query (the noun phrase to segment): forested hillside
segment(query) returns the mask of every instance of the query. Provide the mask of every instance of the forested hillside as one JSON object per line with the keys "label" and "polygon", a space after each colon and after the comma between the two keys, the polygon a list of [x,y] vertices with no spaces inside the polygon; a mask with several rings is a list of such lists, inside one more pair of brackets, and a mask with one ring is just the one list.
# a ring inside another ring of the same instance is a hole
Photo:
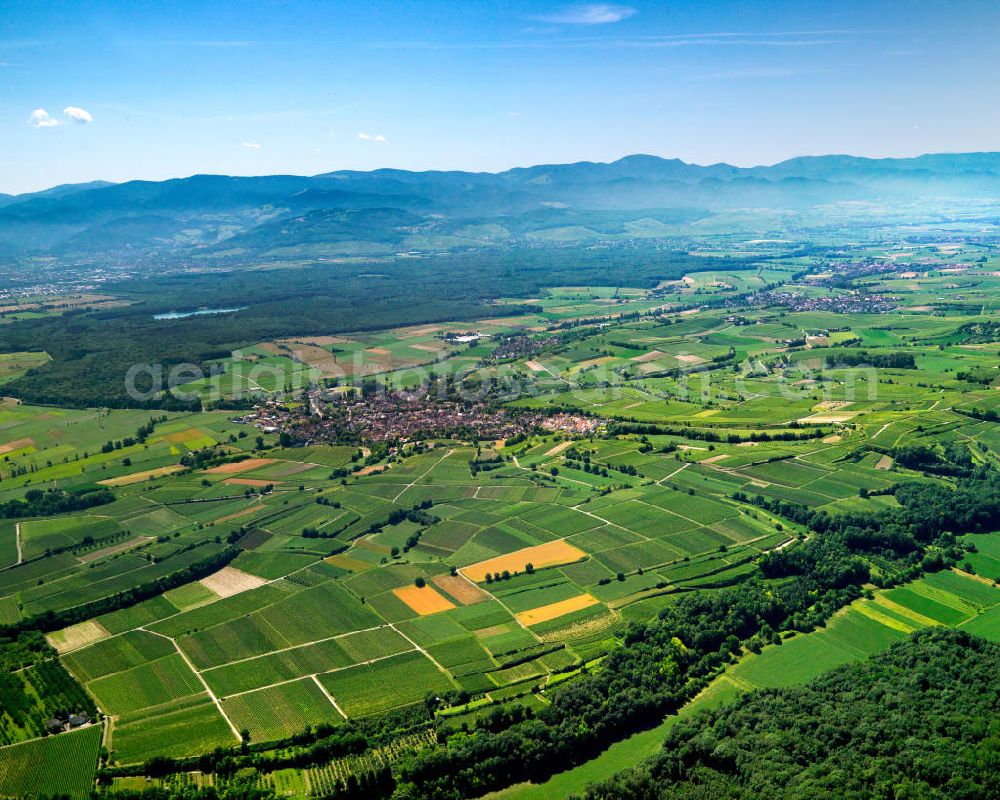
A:
{"label": "forested hillside", "polygon": [[589,789],[587,800],[783,798],[793,800],[822,797],[837,800],[869,798],[994,798],[1000,795],[1000,647],[962,632],[933,630],[915,634],[912,639],[864,662],[835,670],[800,688],[758,691],[733,704],[677,725],[665,742],[662,754],[649,763]]}

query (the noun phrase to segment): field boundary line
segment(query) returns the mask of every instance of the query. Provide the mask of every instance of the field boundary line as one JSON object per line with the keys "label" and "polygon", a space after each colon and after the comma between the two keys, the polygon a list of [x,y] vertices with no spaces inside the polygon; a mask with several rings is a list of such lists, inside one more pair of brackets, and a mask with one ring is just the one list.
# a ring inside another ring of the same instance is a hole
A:
{"label": "field boundary line", "polygon": [[243,738],[239,731],[223,709],[220,700],[203,677],[180,647],[174,638],[152,631],[146,631],[149,633],[169,640],[173,645],[175,649],[195,676],[196,676],[215,705],[223,719],[225,720],[238,742],[242,742]]}
{"label": "field boundary line", "polygon": [[[560,474],[551,477],[557,480],[563,480],[581,485],[593,490],[595,490],[596,486],[577,479],[570,478]],[[514,466],[520,470],[530,472],[528,473],[534,472],[528,468],[521,466],[518,460],[517,456],[513,456],[513,460]],[[546,474],[541,472],[540,472],[537,474]]]}
{"label": "field boundary line", "polygon": [[397,502],[402,495],[403,494],[418,483],[423,478],[427,475],[448,457],[454,453],[455,449],[449,449],[444,455],[423,473],[415,478],[412,482],[406,485],[392,500],[393,503]]}
{"label": "field boundary line", "polygon": [[664,481],[666,481],[672,478],[690,466],[691,462],[686,462],[681,466],[655,483],[658,485],[662,486]]}
{"label": "field boundary line", "polygon": [[395,627],[395,623],[389,623],[389,626],[405,639],[418,651],[431,661],[448,680],[453,686],[455,682],[449,672],[424,648],[417,643],[407,635]]}
{"label": "field boundary line", "polygon": [[[690,522],[698,527],[703,527],[704,523],[699,522],[691,518],[665,507],[655,505],[639,498],[632,498],[631,502],[636,502],[651,508],[666,512],[679,518]],[[684,533],[682,530],[677,533]]]}
{"label": "field boundary line", "polygon": [[338,704],[330,692],[322,684],[318,679],[317,675],[313,673],[312,679],[320,690],[327,698],[333,706],[341,715],[346,721],[347,715]]}
{"label": "field boundary line", "polygon": [[227,662],[199,670],[204,673],[230,666],[243,663],[296,649],[307,647],[331,641],[361,633],[365,633],[379,630],[390,626],[387,623],[369,628],[339,634],[296,645],[292,645],[287,647]]}
{"label": "field boundary line", "polygon": [[[53,738],[53,734],[47,734],[42,736],[38,736],[4,745],[0,745],[0,752],[26,744],[47,739]],[[55,735],[60,736],[66,736],[88,730],[96,726],[97,722],[92,723]]]}
{"label": "field boundary line", "polygon": [[[603,518],[592,512],[583,509],[578,506],[570,506],[571,509],[591,517],[607,525],[618,528],[631,534],[638,536],[645,541],[650,541],[651,538],[641,533],[609,520]],[[657,507],[655,507],[659,510],[664,510]],[[565,539],[568,537],[561,537]]]}
{"label": "field boundary line", "polygon": [[223,699],[229,699],[293,683],[323,675],[331,674],[375,663],[409,653],[415,652],[420,649],[414,644],[414,648],[361,662],[316,673],[301,675],[252,689],[226,694]]}

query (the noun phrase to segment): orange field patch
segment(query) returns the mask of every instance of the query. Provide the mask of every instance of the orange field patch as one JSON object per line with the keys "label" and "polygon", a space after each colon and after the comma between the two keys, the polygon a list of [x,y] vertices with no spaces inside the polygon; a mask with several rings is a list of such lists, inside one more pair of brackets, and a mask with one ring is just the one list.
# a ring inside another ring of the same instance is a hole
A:
{"label": "orange field patch", "polygon": [[452,597],[464,605],[469,605],[489,599],[489,595],[469,580],[459,575],[440,575],[433,579],[434,583]]}
{"label": "orange field patch", "polygon": [[251,458],[242,461],[225,463],[205,470],[206,473],[213,474],[236,474],[252,470],[269,464],[274,463],[275,459],[265,458]]}
{"label": "orange field patch", "polygon": [[229,485],[237,485],[253,487],[264,487],[264,486],[280,484],[282,482],[280,481],[245,478],[225,478],[222,483]]}
{"label": "orange field patch", "polygon": [[588,594],[581,595],[516,614],[517,620],[523,625],[528,627],[542,623],[597,604],[599,600]]}
{"label": "orange field patch", "polygon": [[292,340],[281,340],[279,344],[291,348],[294,358],[310,367],[331,375],[340,374],[344,372],[337,363],[336,357],[332,352],[321,346]]}
{"label": "orange field patch", "polygon": [[339,568],[352,572],[360,572],[372,567],[372,565],[359,559],[355,559],[345,555],[333,555],[324,559],[325,562]]}
{"label": "orange field patch", "polygon": [[476,563],[460,570],[464,575],[477,583],[485,581],[487,574],[501,573],[506,570],[512,572],[523,572],[529,563],[538,568],[570,563],[585,557],[585,552],[563,540],[556,540]]}
{"label": "orange field patch", "polygon": [[392,592],[409,607],[419,615],[424,616],[455,608],[454,604],[430,586],[425,586],[421,588],[414,586],[399,587]]}
{"label": "orange field patch", "polygon": [[387,465],[376,464],[378,465],[371,465],[364,467],[359,470],[354,474],[362,476],[373,474],[378,474],[388,469]]}

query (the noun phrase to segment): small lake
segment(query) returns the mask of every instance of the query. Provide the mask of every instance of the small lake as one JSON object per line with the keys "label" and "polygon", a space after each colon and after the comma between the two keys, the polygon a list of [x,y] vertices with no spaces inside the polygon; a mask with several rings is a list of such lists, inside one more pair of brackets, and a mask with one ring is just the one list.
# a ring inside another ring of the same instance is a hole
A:
{"label": "small lake", "polygon": [[236,312],[244,309],[247,307],[236,307],[232,308],[215,308],[181,312],[182,311],[174,311],[152,315],[155,320],[171,320],[187,318],[192,316],[209,315],[224,314]]}

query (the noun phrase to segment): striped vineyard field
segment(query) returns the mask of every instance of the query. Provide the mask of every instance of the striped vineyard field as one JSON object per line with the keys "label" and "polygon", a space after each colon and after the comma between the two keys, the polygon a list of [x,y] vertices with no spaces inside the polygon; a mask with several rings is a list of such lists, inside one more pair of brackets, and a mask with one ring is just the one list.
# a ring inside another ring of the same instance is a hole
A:
{"label": "striped vineyard field", "polygon": [[351,775],[356,777],[369,773],[374,773],[387,766],[403,756],[432,744],[437,740],[433,729],[427,729],[418,733],[396,739],[384,747],[371,749],[363,754],[334,760],[324,765],[305,769],[307,783],[310,797],[323,797],[340,791]]}

